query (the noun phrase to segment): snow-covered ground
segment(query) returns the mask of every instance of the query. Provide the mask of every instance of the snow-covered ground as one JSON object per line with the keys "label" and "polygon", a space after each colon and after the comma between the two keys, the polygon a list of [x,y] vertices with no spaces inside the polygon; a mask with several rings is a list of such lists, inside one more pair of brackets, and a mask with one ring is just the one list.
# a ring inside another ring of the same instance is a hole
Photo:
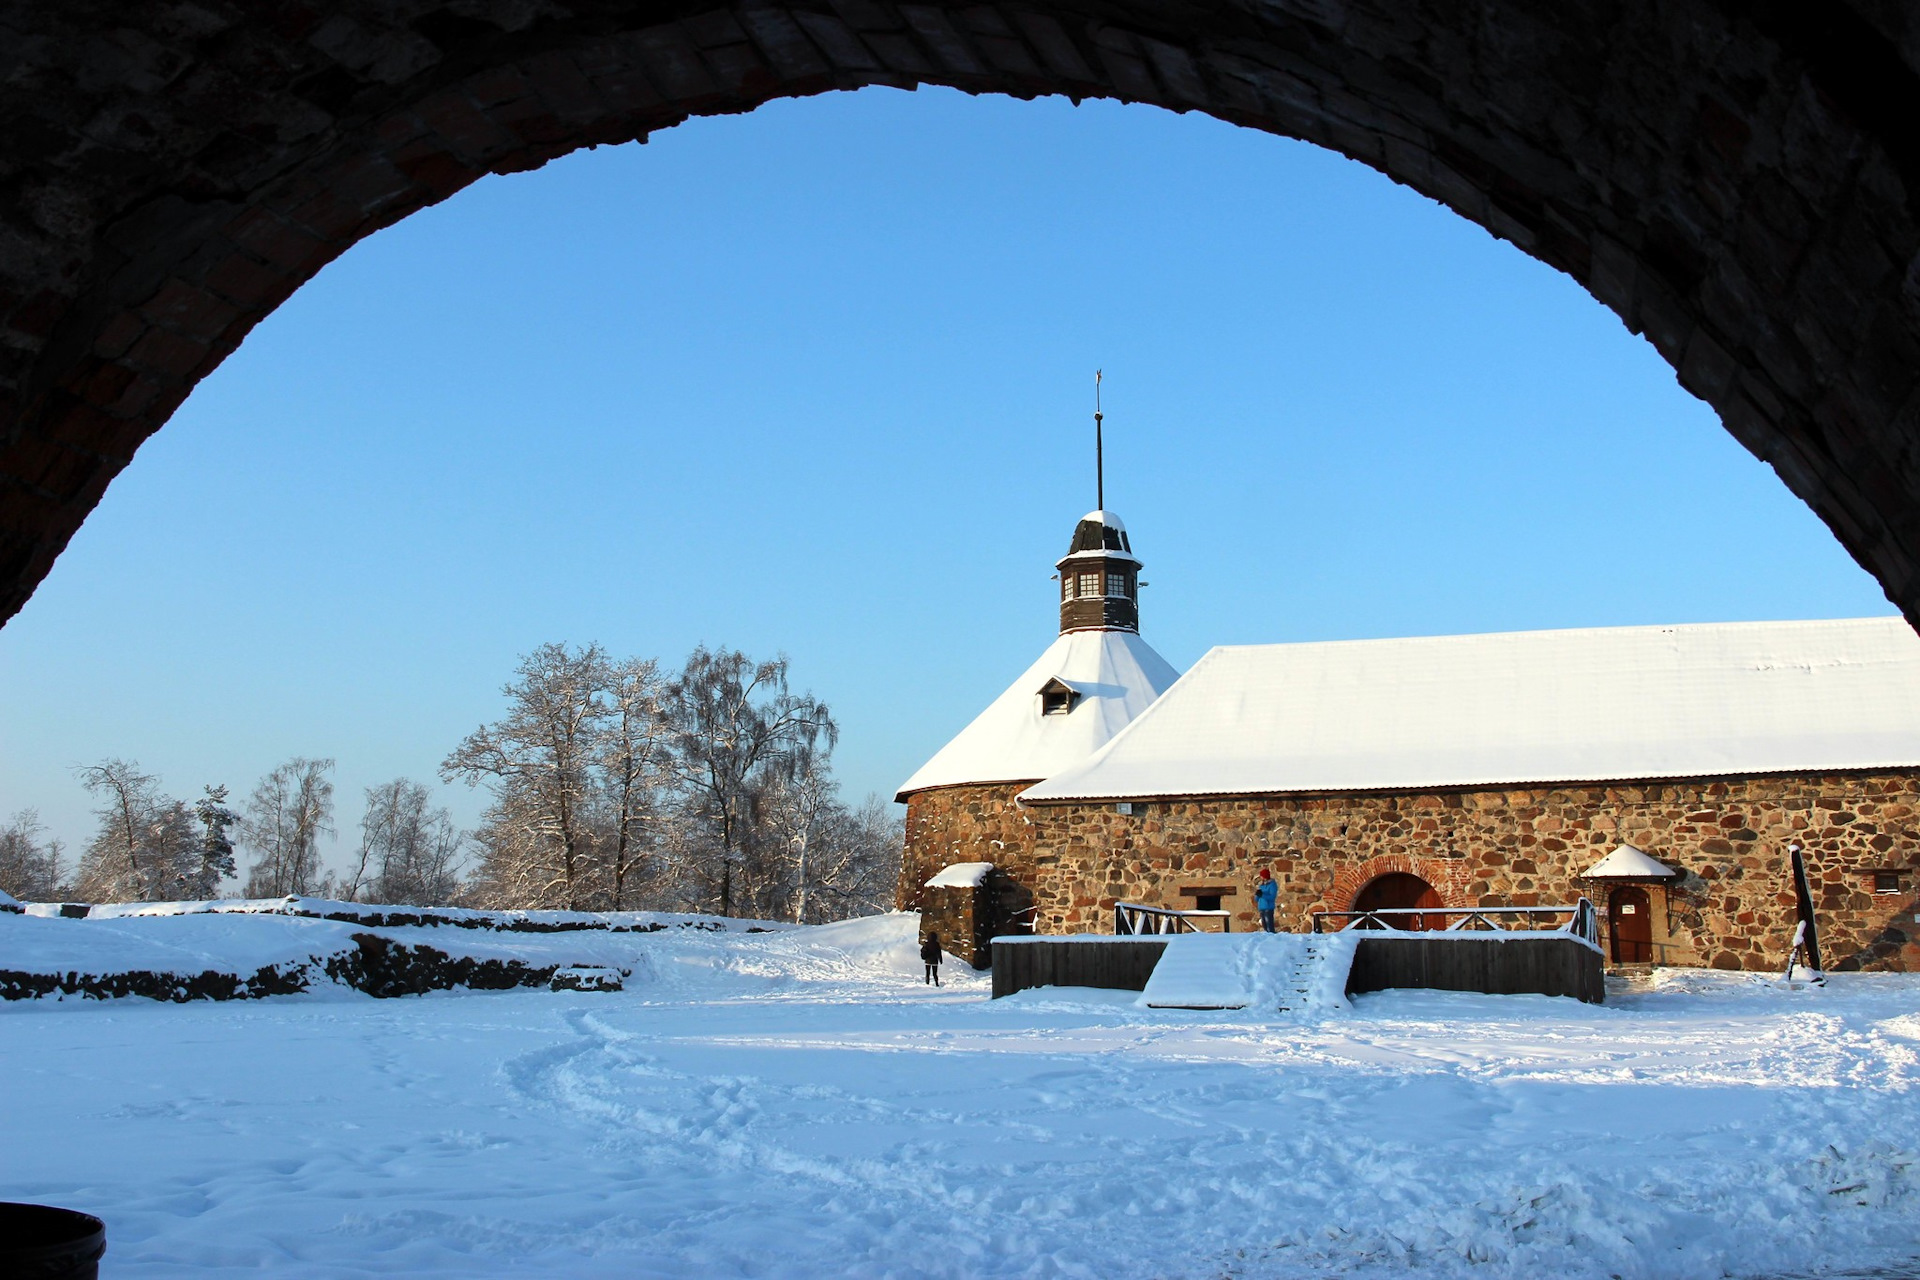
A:
{"label": "snow-covered ground", "polygon": [[1297,1017],[1142,1009],[1134,994],[1052,989],[989,1002],[986,978],[949,963],[943,991],[921,986],[910,916],[767,934],[666,931],[619,942],[645,958],[622,993],[460,992],[381,1001],[344,989],[234,1003],[38,1000],[0,1006],[0,1196],[82,1207],[108,1220],[107,1277],[273,1272],[291,1275],[1235,1277],[1428,1273],[1632,1278],[1827,1274],[1874,1266],[1909,1275],[1920,1248],[1920,976],[1840,974],[1826,990],[1781,990],[1738,975],[1671,971],[1596,1008],[1564,999],[1397,991],[1356,998],[1351,1012]]}

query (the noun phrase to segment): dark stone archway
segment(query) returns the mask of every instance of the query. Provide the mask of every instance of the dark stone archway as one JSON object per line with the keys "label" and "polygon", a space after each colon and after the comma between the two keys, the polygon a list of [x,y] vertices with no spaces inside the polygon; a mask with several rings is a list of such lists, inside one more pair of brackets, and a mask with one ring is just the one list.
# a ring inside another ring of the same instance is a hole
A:
{"label": "dark stone archway", "polygon": [[0,621],[16,613],[133,452],[264,315],[354,242],[489,173],[528,169],[582,145],[631,141],[695,115],[745,111],[770,99],[871,85],[943,84],[974,92],[1112,97],[1190,111],[1319,143],[1382,170],[1572,276],[1651,342],[1736,436],[1812,506],[1911,619],[1920,620],[1920,383],[1920,18],[1904,0],[803,0],[718,5],[711,0],[310,0],[304,4],[116,0],[0,0]]}

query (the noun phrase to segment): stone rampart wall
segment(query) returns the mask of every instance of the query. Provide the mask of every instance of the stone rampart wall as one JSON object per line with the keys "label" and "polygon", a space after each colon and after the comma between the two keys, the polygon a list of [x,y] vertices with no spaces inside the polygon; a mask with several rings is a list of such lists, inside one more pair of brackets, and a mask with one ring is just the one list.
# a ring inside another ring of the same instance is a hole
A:
{"label": "stone rampart wall", "polygon": [[[989,860],[1034,891],[1036,933],[1109,931],[1115,900],[1191,908],[1179,890],[1201,884],[1238,887],[1223,903],[1237,929],[1256,927],[1251,888],[1260,868],[1269,867],[1280,887],[1280,927],[1309,930],[1313,911],[1347,909],[1363,885],[1388,871],[1412,872],[1435,886],[1446,905],[1562,905],[1588,895],[1605,914],[1607,888],[1581,882],[1578,874],[1621,843],[1630,843],[1684,873],[1669,888],[1652,887],[1656,960],[1731,969],[1768,969],[1784,965],[1793,912],[1786,848],[1792,840],[1805,846],[1828,967],[1920,969],[1920,774],[1882,772],[1635,784],[1457,790],[1425,794],[1259,797],[1136,803],[1130,816],[1109,805],[1017,806],[1018,786],[949,788],[916,795],[910,805],[901,905],[914,904],[907,890],[951,862]],[[1875,872],[1898,871],[1899,892],[1875,892]]]}

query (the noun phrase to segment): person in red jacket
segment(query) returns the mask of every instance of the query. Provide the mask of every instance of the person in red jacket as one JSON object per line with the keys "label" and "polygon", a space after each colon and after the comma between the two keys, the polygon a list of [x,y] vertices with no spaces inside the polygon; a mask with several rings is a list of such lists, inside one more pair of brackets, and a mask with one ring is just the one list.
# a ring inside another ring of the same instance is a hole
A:
{"label": "person in red jacket", "polygon": [[926,974],[924,982],[940,987],[939,969],[942,953],[938,933],[929,933],[927,940],[922,944],[920,955],[926,967]]}

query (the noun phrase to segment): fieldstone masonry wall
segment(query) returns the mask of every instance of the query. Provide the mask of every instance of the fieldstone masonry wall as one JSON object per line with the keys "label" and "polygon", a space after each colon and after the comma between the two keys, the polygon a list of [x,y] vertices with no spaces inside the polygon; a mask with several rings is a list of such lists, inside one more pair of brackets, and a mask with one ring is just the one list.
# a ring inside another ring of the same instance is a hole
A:
{"label": "fieldstone masonry wall", "polygon": [[992,938],[1029,933],[1031,897],[1026,888],[998,869],[990,872],[978,886],[923,888],[919,908],[921,915],[918,937],[922,943],[937,935],[944,951],[980,970],[990,967]]}
{"label": "fieldstone masonry wall", "polygon": [[942,788],[909,796],[904,855],[895,898],[899,910],[922,910],[926,893],[925,882],[947,866],[965,862],[990,862],[1004,870],[1030,865],[1035,819],[1042,811],[1021,807],[1015,799],[1031,782]]}
{"label": "fieldstone masonry wall", "polygon": [[[1223,902],[1239,930],[1258,927],[1251,894],[1259,868],[1270,868],[1279,884],[1281,927],[1308,930],[1313,910],[1346,910],[1362,886],[1388,871],[1412,872],[1433,884],[1447,905],[1558,905],[1591,896],[1604,913],[1607,887],[1585,884],[1577,875],[1622,842],[1632,844],[1683,873],[1671,887],[1650,887],[1658,960],[1730,969],[1783,967],[1794,914],[1786,846],[1796,840],[1806,849],[1827,967],[1920,970],[1920,775],[1905,771],[1851,774],[1562,787],[1466,789],[1420,794],[1237,798],[1138,803],[1130,816],[1109,805],[1017,806],[1015,787],[955,787],[912,796],[902,883],[918,883],[952,861],[990,860],[1033,891],[1037,933],[1108,932],[1115,900],[1181,907],[1180,888],[1196,884],[1237,885],[1240,891]],[[1899,892],[1875,892],[1876,872],[1897,872]]]}
{"label": "fieldstone masonry wall", "polygon": [[642,139],[691,117],[746,111],[774,99],[873,85],[945,85],[976,93],[1105,97],[1193,112],[1326,146],[1393,177],[1573,278],[1650,342],[1743,444],[1769,463],[1916,622],[1920,617],[1920,158],[1920,9],[1878,0],[1476,0],[1268,0],[1255,4],[1122,0],[658,0],[316,0],[298,5],[142,4],[116,0],[0,0],[0,622],[16,613],[134,451],[267,314],[335,257],[363,238],[489,174],[528,170],[579,147]]}

